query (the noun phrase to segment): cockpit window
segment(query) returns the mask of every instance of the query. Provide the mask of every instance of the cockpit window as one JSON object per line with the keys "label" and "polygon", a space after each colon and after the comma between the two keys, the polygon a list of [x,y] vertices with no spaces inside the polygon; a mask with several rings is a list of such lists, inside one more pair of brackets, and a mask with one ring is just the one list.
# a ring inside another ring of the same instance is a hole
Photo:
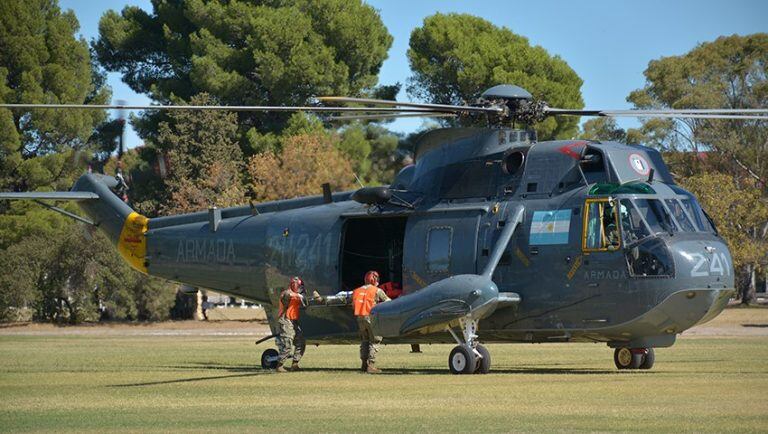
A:
{"label": "cockpit window", "polygon": [[676,232],[678,229],[671,216],[659,200],[653,199],[638,199],[635,201],[638,210],[649,226],[653,233],[664,232]]}
{"label": "cockpit window", "polygon": [[588,199],[585,204],[584,223],[584,228],[582,246],[584,251],[598,251],[617,250],[621,243],[621,236],[619,231],[618,216],[619,216],[617,202],[608,198],[602,199]]}
{"label": "cockpit window", "polygon": [[686,198],[681,200],[682,204],[688,212],[689,215],[693,218],[697,228],[702,231],[714,231],[709,224],[709,222],[699,204],[693,199]]}
{"label": "cockpit window", "polygon": [[650,235],[649,230],[643,222],[639,212],[637,209],[629,199],[622,199],[620,202],[620,217],[622,232],[622,236],[626,245],[631,244]]}
{"label": "cockpit window", "polygon": [[640,243],[628,249],[626,254],[630,275],[634,277],[669,277],[674,275],[674,262],[668,249],[663,241],[658,238],[651,238],[646,241]]}
{"label": "cockpit window", "polygon": [[665,202],[667,206],[682,229],[684,231],[691,232],[695,232],[696,230],[693,225],[682,206],[677,200],[673,199],[666,199]]}

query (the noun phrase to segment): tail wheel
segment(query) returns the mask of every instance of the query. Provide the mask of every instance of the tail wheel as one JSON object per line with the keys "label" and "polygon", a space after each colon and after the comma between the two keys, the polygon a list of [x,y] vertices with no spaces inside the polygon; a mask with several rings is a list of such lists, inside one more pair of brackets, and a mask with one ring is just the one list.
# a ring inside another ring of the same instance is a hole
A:
{"label": "tail wheel", "polygon": [[617,368],[621,370],[624,369],[638,369],[642,364],[645,352],[644,349],[631,349],[627,347],[620,347],[615,349],[614,354],[614,361]]}
{"label": "tail wheel", "polygon": [[272,348],[269,348],[262,353],[261,358],[261,365],[263,369],[275,369],[277,366],[279,358],[279,354],[278,351]]}
{"label": "tail wheel", "polygon": [[487,374],[489,372],[491,365],[491,357],[489,351],[482,345],[478,344],[475,349],[482,357],[477,359],[477,367],[475,373],[483,374]]}
{"label": "tail wheel", "polygon": [[452,374],[472,374],[475,370],[477,365],[477,361],[473,351],[470,351],[466,346],[456,346],[451,352],[449,356],[449,368]]}
{"label": "tail wheel", "polygon": [[648,348],[646,351],[645,355],[642,362],[639,367],[639,369],[650,369],[653,367],[655,360],[655,353],[653,348]]}

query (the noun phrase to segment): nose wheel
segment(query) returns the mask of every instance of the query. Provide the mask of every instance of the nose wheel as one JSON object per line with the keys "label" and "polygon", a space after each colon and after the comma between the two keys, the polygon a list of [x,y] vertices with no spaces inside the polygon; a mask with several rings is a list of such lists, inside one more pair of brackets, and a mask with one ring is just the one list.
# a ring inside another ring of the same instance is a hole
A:
{"label": "nose wheel", "polygon": [[614,354],[614,361],[617,368],[621,370],[626,369],[650,369],[653,367],[655,360],[655,353],[653,348],[638,348],[620,347],[615,349]]}
{"label": "nose wheel", "polygon": [[460,338],[450,327],[448,330],[454,338],[458,345],[454,347],[449,356],[448,362],[450,372],[454,374],[470,374],[477,373],[484,374],[489,372],[491,364],[491,359],[488,350],[482,345],[477,342],[477,337],[476,333],[478,325],[478,320],[467,317],[459,320],[462,331],[462,335]]}

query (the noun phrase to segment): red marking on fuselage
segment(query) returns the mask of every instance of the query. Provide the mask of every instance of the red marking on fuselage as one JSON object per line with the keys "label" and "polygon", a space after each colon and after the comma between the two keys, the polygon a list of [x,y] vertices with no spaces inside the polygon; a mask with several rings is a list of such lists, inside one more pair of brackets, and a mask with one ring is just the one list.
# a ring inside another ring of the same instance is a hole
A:
{"label": "red marking on fuselage", "polygon": [[589,142],[585,141],[577,141],[572,143],[562,146],[558,149],[558,151],[575,159],[580,159],[580,152],[575,151],[573,148],[585,145]]}
{"label": "red marking on fuselage", "polygon": [[141,239],[137,238],[133,238],[127,237],[122,239],[124,240],[122,241],[129,243],[141,243]]}

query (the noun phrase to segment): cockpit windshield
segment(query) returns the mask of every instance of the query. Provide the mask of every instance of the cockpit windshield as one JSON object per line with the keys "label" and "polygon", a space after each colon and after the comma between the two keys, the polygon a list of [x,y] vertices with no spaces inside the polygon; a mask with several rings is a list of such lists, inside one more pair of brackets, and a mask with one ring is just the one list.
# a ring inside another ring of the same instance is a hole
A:
{"label": "cockpit windshield", "polygon": [[698,202],[694,199],[689,198],[685,198],[680,201],[693,219],[695,223],[697,228],[701,231],[712,232],[714,231],[709,222]]}
{"label": "cockpit windshield", "polygon": [[693,225],[686,212],[683,208],[679,201],[675,199],[667,199],[663,202],[665,202],[668,208],[672,213],[675,219],[683,231],[691,232],[695,232],[696,230]]}
{"label": "cockpit windshield", "polygon": [[670,198],[664,199],[634,199],[624,198],[620,199],[621,207],[620,211],[622,230],[622,235],[628,244],[655,233],[670,232],[715,232],[709,220],[695,199],[689,197],[677,199]]}
{"label": "cockpit windshield", "polygon": [[641,215],[648,224],[653,233],[664,232],[676,232],[678,229],[674,221],[669,213],[663,205],[660,200],[654,199],[636,199],[635,203]]}
{"label": "cockpit windshield", "polygon": [[622,197],[614,198],[606,197],[587,198],[585,206],[582,247],[585,252],[596,251],[615,251],[622,246],[630,248],[638,244],[645,243],[646,239],[656,234],[683,232],[715,232],[709,219],[693,197],[674,198],[640,198]]}

